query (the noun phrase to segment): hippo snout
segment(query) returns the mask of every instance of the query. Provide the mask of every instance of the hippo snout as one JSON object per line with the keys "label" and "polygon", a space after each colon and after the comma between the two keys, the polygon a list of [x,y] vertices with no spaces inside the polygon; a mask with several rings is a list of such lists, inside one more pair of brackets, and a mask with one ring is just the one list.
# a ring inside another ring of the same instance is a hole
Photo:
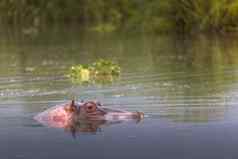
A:
{"label": "hippo snout", "polygon": [[139,121],[144,118],[144,113],[140,112],[131,112],[127,111],[119,110],[108,108],[100,108],[101,110],[105,112],[104,117],[105,120],[113,121],[118,120],[134,120]]}

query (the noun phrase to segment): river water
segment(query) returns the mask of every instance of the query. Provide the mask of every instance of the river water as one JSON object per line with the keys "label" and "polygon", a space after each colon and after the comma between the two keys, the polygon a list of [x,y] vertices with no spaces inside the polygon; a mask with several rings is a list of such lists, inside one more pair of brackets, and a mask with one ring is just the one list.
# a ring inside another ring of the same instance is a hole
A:
{"label": "river water", "polygon": [[[238,38],[233,35],[219,37],[200,35],[189,37],[184,37],[172,35],[154,35],[119,33],[105,33],[83,32],[73,28],[61,29],[53,28],[45,31],[28,34],[20,30],[5,29],[0,32],[0,159],[34,159],[97,158],[110,159],[135,158],[140,159],[144,158],[183,159],[221,159],[238,158],[238,106]],[[42,111],[55,105],[67,102],[74,97],[78,100],[96,99],[108,107],[123,109],[131,111],[141,111],[145,113],[145,119],[138,123],[127,122],[109,125],[99,125],[98,129],[94,129],[90,132],[78,132],[74,134],[66,130],[46,127],[33,120],[33,116]],[[122,73],[119,79],[109,84],[78,85],[72,83],[65,75],[70,66],[81,63],[85,64],[93,62],[100,58],[112,60],[121,65]]]}

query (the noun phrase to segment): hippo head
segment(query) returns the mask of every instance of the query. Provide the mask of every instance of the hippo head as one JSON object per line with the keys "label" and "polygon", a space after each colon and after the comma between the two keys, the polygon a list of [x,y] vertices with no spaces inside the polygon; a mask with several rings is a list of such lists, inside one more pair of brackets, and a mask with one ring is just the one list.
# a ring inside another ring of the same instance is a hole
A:
{"label": "hippo head", "polygon": [[131,112],[107,108],[103,106],[98,102],[90,101],[86,102],[76,103],[73,99],[71,102],[53,107],[45,111],[40,113],[33,118],[42,124],[51,127],[65,128],[67,130],[87,131],[96,131],[98,127],[102,126],[100,125],[119,123],[125,121],[136,121],[136,122],[140,121],[143,117],[143,113],[139,112]]}

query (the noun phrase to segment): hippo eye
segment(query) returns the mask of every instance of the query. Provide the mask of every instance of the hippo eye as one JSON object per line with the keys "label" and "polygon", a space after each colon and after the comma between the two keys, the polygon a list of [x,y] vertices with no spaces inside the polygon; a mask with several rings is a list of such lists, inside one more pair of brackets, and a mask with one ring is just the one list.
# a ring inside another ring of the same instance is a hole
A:
{"label": "hippo eye", "polygon": [[91,113],[95,111],[96,111],[97,108],[95,104],[90,104],[92,103],[86,105],[86,112]]}

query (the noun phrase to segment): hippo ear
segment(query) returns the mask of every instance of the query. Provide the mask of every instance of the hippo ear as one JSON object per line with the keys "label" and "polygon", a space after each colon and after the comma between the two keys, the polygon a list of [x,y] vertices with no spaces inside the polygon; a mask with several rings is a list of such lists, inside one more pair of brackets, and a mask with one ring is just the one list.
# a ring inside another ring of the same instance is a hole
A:
{"label": "hippo ear", "polygon": [[71,107],[74,107],[75,105],[75,101],[73,99],[70,104]]}
{"label": "hippo ear", "polygon": [[75,112],[77,109],[76,105],[75,107],[75,102],[73,99],[65,108],[66,111],[71,112]]}
{"label": "hippo ear", "polygon": [[75,100],[72,100],[70,105],[71,109],[71,110],[76,111],[77,108],[75,104]]}

